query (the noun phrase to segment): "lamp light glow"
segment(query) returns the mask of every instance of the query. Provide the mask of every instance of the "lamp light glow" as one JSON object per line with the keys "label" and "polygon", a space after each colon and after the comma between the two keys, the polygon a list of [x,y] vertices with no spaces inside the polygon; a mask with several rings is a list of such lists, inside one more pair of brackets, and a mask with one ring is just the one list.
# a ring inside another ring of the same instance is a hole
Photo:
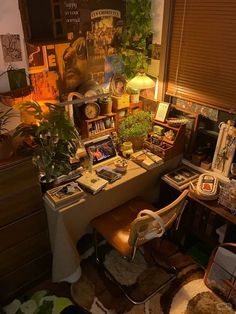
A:
{"label": "lamp light glow", "polygon": [[127,87],[129,87],[133,89],[139,89],[137,90],[144,89],[153,88],[155,86],[155,82],[143,72],[139,72],[135,77],[128,82]]}

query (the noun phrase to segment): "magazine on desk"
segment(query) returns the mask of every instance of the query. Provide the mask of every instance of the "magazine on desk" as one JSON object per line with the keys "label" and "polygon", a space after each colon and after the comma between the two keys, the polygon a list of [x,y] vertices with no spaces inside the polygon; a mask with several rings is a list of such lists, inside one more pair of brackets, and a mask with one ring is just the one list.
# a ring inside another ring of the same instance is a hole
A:
{"label": "magazine on desk", "polygon": [[191,181],[192,181],[197,178],[201,174],[195,170],[190,168],[186,166],[181,166],[168,173],[163,176],[162,179],[170,185],[179,190],[182,190],[188,187]]}
{"label": "magazine on desk", "polygon": [[70,204],[80,200],[81,198],[85,196],[85,192],[81,189],[77,182],[69,182],[71,183],[64,184],[49,190],[46,192],[45,196],[54,207],[57,208],[65,206],[70,205]]}

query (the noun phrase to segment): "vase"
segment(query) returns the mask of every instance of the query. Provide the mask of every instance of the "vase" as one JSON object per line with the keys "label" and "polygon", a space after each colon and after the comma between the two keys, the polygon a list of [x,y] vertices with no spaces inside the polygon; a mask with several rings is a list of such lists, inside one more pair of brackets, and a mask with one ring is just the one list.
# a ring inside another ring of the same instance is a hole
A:
{"label": "vase", "polygon": [[53,188],[54,188],[55,178],[51,178],[49,182],[47,182],[46,183],[45,178],[44,176],[40,178],[41,191],[43,195],[44,194],[49,190]]}

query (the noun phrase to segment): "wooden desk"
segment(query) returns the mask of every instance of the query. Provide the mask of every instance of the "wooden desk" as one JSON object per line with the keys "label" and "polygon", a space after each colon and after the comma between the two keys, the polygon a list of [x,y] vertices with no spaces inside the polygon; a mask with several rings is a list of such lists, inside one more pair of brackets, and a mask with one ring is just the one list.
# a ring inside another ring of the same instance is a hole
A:
{"label": "wooden desk", "polygon": [[54,208],[44,199],[48,220],[50,239],[53,254],[52,277],[53,281],[63,281],[74,282],[78,280],[81,274],[80,267],[80,259],[76,247],[77,241],[87,232],[91,230],[89,223],[93,218],[106,212],[139,195],[150,201],[158,198],[158,191],[160,179],[163,174],[169,171],[177,166],[180,160],[179,155],[160,166],[148,171],[131,161],[128,162],[128,166],[127,173],[120,179],[111,184],[108,184],[104,190],[95,195],[86,193],[86,198],[58,210]]}
{"label": "wooden desk", "polygon": [[[236,223],[236,216],[231,213],[229,209],[218,203],[218,200],[201,200],[190,193],[189,193],[188,197],[190,202],[186,208],[182,221],[181,226],[181,230],[179,231],[179,235],[180,239],[178,241],[182,243],[185,247],[185,239],[190,235],[196,236],[200,240],[207,243],[214,248],[218,243],[218,236],[216,233],[216,229],[220,227],[221,225],[226,224],[225,238],[227,242],[227,236],[230,234],[231,230]],[[172,183],[170,183],[164,176],[162,179],[163,185],[162,183],[163,194],[165,193],[167,200],[171,194],[170,189],[175,193],[172,194],[177,194],[182,193],[180,189]]]}

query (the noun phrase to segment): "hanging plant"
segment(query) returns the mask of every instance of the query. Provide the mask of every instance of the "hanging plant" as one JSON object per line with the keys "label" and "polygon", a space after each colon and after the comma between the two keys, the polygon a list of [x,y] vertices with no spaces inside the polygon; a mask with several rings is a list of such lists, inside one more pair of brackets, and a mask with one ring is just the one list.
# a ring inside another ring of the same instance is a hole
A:
{"label": "hanging plant", "polygon": [[148,62],[148,51],[150,48],[149,42],[152,35],[151,28],[151,0],[127,0],[126,11],[126,19],[122,34],[121,33],[120,41],[118,49],[118,55],[120,56],[120,60],[123,66],[122,70],[122,74],[128,79],[132,78],[137,72],[141,67],[145,71],[147,70]]}

